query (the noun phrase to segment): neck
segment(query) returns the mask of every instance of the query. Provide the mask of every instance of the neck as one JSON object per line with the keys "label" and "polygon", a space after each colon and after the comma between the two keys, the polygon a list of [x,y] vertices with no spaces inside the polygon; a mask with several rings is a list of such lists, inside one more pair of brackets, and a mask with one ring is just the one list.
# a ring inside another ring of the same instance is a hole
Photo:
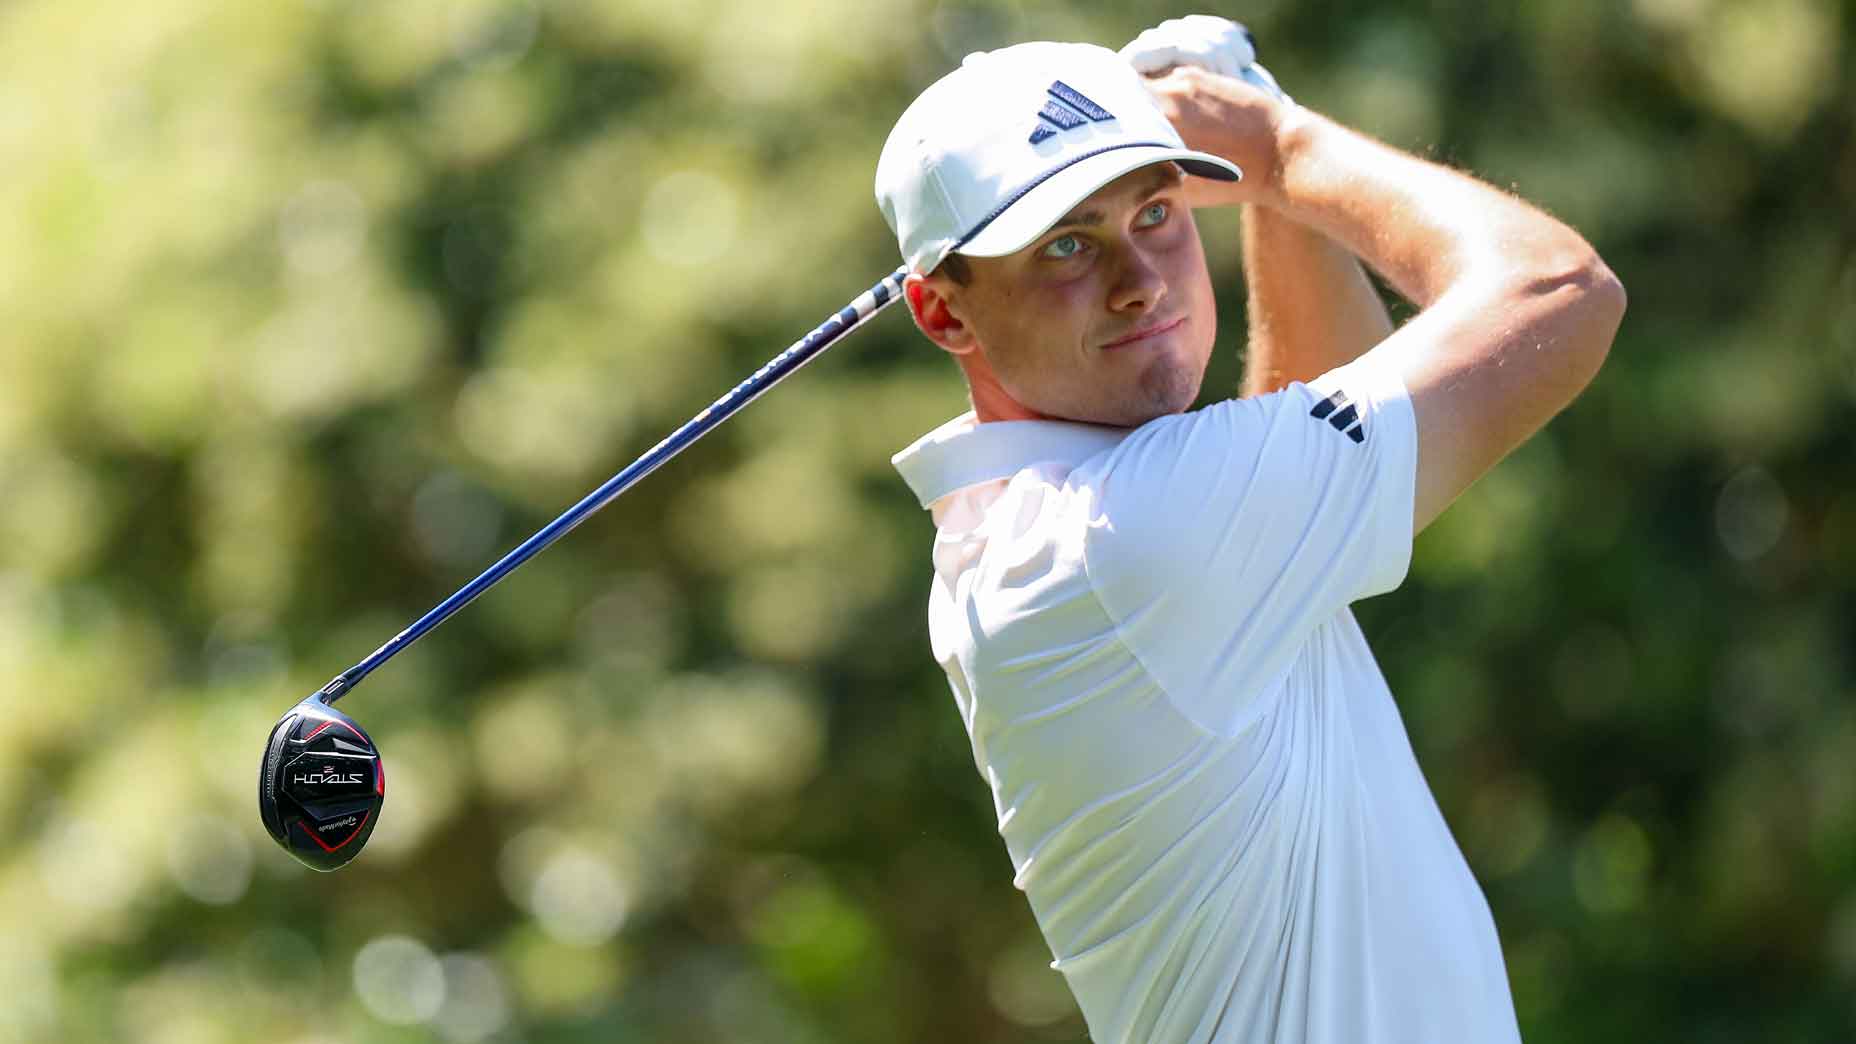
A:
{"label": "neck", "polygon": [[958,356],[958,360],[966,376],[976,419],[982,423],[998,421],[1041,420],[1053,419],[1019,403],[1002,387],[983,360],[976,361],[970,356]]}

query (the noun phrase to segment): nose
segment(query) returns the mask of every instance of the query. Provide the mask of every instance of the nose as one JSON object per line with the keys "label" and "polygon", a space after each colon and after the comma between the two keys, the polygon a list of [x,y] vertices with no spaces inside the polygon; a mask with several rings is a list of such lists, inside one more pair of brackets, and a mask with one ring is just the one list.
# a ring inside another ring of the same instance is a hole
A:
{"label": "nose", "polygon": [[1124,243],[1120,252],[1121,264],[1107,303],[1111,311],[1140,314],[1153,310],[1165,296],[1167,289],[1163,273],[1143,249],[1133,243]]}

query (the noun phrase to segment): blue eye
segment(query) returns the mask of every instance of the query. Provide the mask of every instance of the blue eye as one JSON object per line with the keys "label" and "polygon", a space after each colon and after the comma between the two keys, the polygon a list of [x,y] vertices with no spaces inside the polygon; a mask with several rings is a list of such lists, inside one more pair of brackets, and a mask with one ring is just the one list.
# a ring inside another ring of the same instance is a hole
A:
{"label": "blue eye", "polygon": [[1065,235],[1051,242],[1041,252],[1042,256],[1054,259],[1065,259],[1076,256],[1082,249],[1082,242],[1072,235]]}
{"label": "blue eye", "polygon": [[1158,225],[1165,221],[1169,212],[1167,204],[1157,202],[1149,205],[1142,212],[1138,223],[1143,227],[1150,227]]}

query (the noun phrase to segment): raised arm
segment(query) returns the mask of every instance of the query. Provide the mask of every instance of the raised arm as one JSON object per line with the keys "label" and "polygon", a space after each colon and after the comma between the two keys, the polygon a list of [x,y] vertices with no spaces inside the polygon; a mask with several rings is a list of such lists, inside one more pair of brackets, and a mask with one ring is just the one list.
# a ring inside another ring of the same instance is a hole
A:
{"label": "raised arm", "polygon": [[1184,66],[1153,82],[1154,93],[1189,145],[1228,157],[1245,169],[1242,200],[1275,208],[1292,220],[1318,230],[1363,259],[1422,311],[1370,352],[1398,371],[1412,397],[1419,437],[1414,523],[1421,530],[1471,483],[1567,405],[1595,375],[1608,351],[1626,306],[1622,285],[1587,242],[1568,227],[1528,204],[1475,179],[1383,145],[1303,108],[1287,106],[1236,80]]}
{"label": "raised arm", "polygon": [[1244,207],[1242,250],[1247,291],[1248,327],[1242,395],[1251,396],[1278,390],[1297,380],[1305,382],[1351,361],[1386,338],[1393,330],[1385,306],[1355,257],[1322,234],[1263,204]]}

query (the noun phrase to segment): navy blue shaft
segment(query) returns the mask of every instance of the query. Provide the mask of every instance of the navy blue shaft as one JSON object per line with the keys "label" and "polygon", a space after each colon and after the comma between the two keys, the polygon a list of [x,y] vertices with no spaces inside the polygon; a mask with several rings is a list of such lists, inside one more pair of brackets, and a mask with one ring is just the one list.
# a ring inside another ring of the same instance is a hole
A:
{"label": "navy blue shaft", "polygon": [[340,674],[315,695],[325,703],[332,703],[393,656],[402,651],[504,578],[507,574],[590,517],[636,483],[843,337],[899,299],[906,266],[891,273],[679,428],[586,497],[355,666]]}

